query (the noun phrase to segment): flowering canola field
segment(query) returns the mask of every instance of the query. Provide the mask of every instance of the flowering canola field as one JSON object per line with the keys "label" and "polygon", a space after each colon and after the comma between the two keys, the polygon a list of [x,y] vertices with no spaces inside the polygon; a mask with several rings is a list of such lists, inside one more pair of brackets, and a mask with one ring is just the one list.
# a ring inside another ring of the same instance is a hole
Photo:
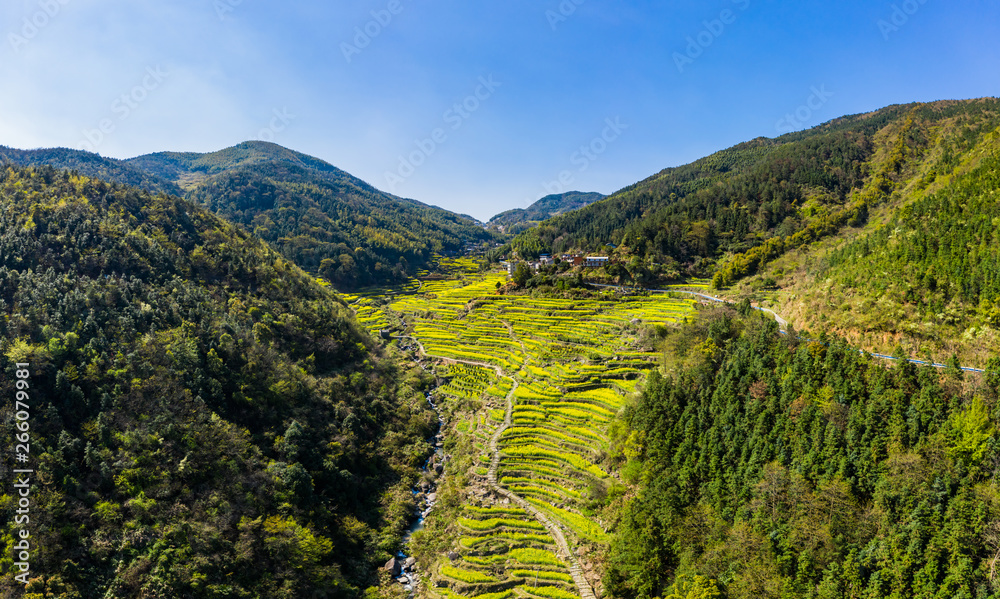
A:
{"label": "flowering canola field", "polygon": [[[483,400],[482,414],[459,427],[460,434],[472,435],[480,456],[472,474],[484,480],[491,476],[508,496],[495,493],[492,500],[469,496],[456,525],[455,551],[460,559],[442,559],[420,592],[443,599],[559,599],[592,598],[600,579],[592,573],[589,580],[578,556],[580,546],[599,550],[610,538],[600,514],[601,503],[615,482],[605,463],[609,447],[608,427],[648,370],[656,367],[658,355],[636,349],[636,338],[643,325],[680,323],[694,314],[694,301],[661,296],[580,300],[497,294],[497,283],[507,283],[506,274],[479,274],[459,264],[452,279],[424,281],[397,292],[386,302],[370,296],[351,296],[347,298],[371,328],[383,326],[389,315],[406,324],[426,356],[439,361],[450,381],[437,392],[456,401]],[[557,536],[562,536],[570,554],[562,550]]]}

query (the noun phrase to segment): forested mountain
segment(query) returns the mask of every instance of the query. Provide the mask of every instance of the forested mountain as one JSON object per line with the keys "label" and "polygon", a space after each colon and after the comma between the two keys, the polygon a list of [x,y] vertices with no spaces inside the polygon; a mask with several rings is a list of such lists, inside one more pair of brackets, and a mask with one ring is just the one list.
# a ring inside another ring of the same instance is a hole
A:
{"label": "forested mountain", "polygon": [[142,170],[171,181],[188,182],[195,181],[206,176],[236,169],[275,162],[281,162],[322,172],[331,173],[345,179],[350,177],[347,173],[319,159],[267,142],[245,142],[220,151],[202,154],[196,153],[164,152],[146,155],[130,159],[126,162]]}
{"label": "forested mountain", "polygon": [[288,258],[311,272],[316,272],[341,288],[400,282],[426,264],[436,252],[460,251],[465,243],[492,240],[492,235],[473,219],[413,201],[386,194],[326,162],[267,142],[245,142],[232,148],[208,154],[162,153],[133,158],[129,163],[185,187],[187,198],[244,227],[275,246]]}
{"label": "forested mountain", "polygon": [[[15,398],[15,381],[29,381],[23,400],[29,424],[31,481],[30,584],[16,583],[13,559],[15,501],[13,490],[2,496],[2,596],[89,598],[98,597],[356,597],[371,581],[376,566],[392,554],[413,507],[410,489],[427,454],[427,442],[436,420],[405,372],[398,372],[335,295],[253,236],[186,201],[44,167],[36,169],[6,165],[0,173],[0,394]],[[15,405],[9,400],[2,406],[2,442],[14,451]]]}
{"label": "forested mountain", "polygon": [[125,161],[107,159],[91,153],[61,149],[24,151],[0,148],[0,161],[33,166],[47,165],[149,190],[180,195],[242,226],[274,245],[288,258],[310,272],[318,273],[341,288],[400,282],[427,264],[434,253],[461,251],[465,244],[489,241],[495,237],[472,218],[385,193],[319,159],[266,142],[246,142],[222,151],[204,154],[166,152],[142,156]]}
{"label": "forested mountain", "polygon": [[588,206],[606,197],[599,193],[587,193],[574,191],[561,194],[555,194],[544,197],[525,209],[515,209],[503,212],[493,217],[487,225],[491,228],[502,229],[505,233],[516,234],[534,226],[539,222],[562,214]]}
{"label": "forested mountain", "polygon": [[681,270],[715,276],[715,284],[722,288],[757,272],[764,265],[787,252],[842,232],[845,227],[863,227],[874,210],[903,205],[932,184],[946,185],[955,169],[963,164],[963,155],[983,143],[1000,125],[1000,100],[988,99],[893,106],[870,113],[837,119],[813,129],[772,139],[761,138],[734,147],[685,166],[665,170],[598,203],[545,222],[515,239],[512,247],[524,256],[575,249],[598,249],[611,242],[618,246],[617,257],[626,263],[635,279]]}
{"label": "forested mountain", "polygon": [[180,188],[169,180],[134,166],[125,161],[103,157],[94,153],[63,148],[28,150],[21,150],[0,146],[0,164],[11,163],[22,166],[42,166],[47,165],[75,171],[86,176],[142,188],[152,192],[164,192],[178,195],[182,193]]}
{"label": "forested mountain", "polygon": [[790,255],[766,267],[759,277],[770,279],[785,289],[776,299],[781,311],[804,327],[837,329],[864,347],[886,350],[901,343],[910,355],[961,353],[965,364],[984,364],[991,354],[1000,352],[1000,148],[1000,135],[995,131],[977,144],[970,135],[971,148],[949,150],[929,173],[903,196],[909,200],[901,208],[881,210],[864,229],[851,231],[826,245]]}
{"label": "forested mountain", "polygon": [[824,599],[891,597],[972,599],[1000,594],[1000,580],[994,575],[1000,548],[1000,444],[996,408],[1000,386],[1000,358],[990,362],[991,375],[968,380],[957,370],[941,371],[904,362],[888,368],[832,337],[810,342],[780,336],[774,322],[720,315],[676,333],[667,343],[682,365],[668,375],[653,374],[637,403],[626,410],[616,430],[614,453],[633,492],[615,529],[606,581],[612,597],[709,597],[735,599],[798,597]]}

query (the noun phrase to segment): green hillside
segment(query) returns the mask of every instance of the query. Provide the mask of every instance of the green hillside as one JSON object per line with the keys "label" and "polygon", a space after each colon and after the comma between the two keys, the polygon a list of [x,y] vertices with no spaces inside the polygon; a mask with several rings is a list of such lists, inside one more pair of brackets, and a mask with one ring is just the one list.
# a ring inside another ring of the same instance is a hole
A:
{"label": "green hillside", "polygon": [[399,283],[429,265],[433,254],[463,251],[467,243],[478,244],[497,238],[471,217],[381,192],[357,178],[317,158],[264,142],[245,142],[231,148],[207,154],[166,152],[137,157],[126,161],[106,159],[92,153],[62,149],[24,151],[0,147],[0,162],[28,166],[50,165],[92,177],[184,197],[242,225],[279,249],[284,256],[308,271],[319,274],[341,288]]}
{"label": "green hillside", "polygon": [[806,251],[796,252],[772,264],[760,275],[781,285],[785,290],[773,298],[782,312],[803,327],[837,330],[866,347],[890,351],[898,344],[909,354],[941,358],[958,352],[966,364],[981,364],[1000,349],[1000,169],[1000,136],[995,132],[967,151],[951,151],[949,175],[937,177],[933,172],[901,194],[908,201],[899,208],[882,210],[873,216],[871,224],[862,230],[850,231]]}
{"label": "green hillside", "polygon": [[480,243],[494,238],[471,218],[384,193],[321,160],[268,143],[249,142],[211,154],[160,153],[132,159],[130,164],[185,187],[187,198],[244,227],[277,247],[286,257],[307,270],[319,274],[341,288],[398,283],[428,264],[435,253],[460,251],[467,242]]}
{"label": "green hillside", "polygon": [[[606,198],[573,192],[494,217],[491,226],[524,232],[487,255],[601,251],[613,264],[586,275],[564,263],[510,281],[505,271],[484,272],[474,258],[440,259],[439,277],[412,277],[435,256],[501,238],[471,218],[386,194],[321,160],[271,144],[250,142],[212,154],[160,153],[120,162],[66,150],[0,153],[0,369],[0,392],[15,398],[17,380],[26,380],[33,478],[31,599],[109,597],[318,597],[398,599],[407,591],[377,570],[397,550],[406,522],[430,496],[413,494],[437,419],[419,392],[434,383],[451,467],[435,492],[435,507],[405,550],[419,560],[418,596],[430,599],[920,598],[1000,597],[1000,419],[1000,99],[894,106],[774,139],[759,138],[650,178]],[[21,596],[14,564],[16,490],[1,492],[0,595]],[[587,280],[658,285],[677,281],[739,301],[737,309],[701,306],[695,297],[586,287]],[[859,349],[949,363],[943,370],[876,360]],[[370,332],[393,326],[404,333],[384,350],[363,330],[352,308]],[[9,401],[0,431],[13,448],[19,416]],[[783,334],[750,303],[772,308],[794,326]],[[338,297],[317,275],[342,289],[382,286]],[[987,373],[962,373],[958,364],[985,368]]]}
{"label": "green hillside", "polygon": [[773,139],[758,138],[684,166],[665,170],[586,208],[550,220],[514,239],[513,248],[524,256],[575,249],[595,250],[610,242],[618,246],[617,254],[638,279],[676,271],[715,276],[715,285],[723,288],[759,271],[761,267],[785,253],[840,233],[844,228],[865,226],[872,212],[884,206],[897,206],[908,202],[914,186],[928,186],[938,178],[947,178],[961,162],[962,154],[976,146],[1000,126],[1000,100],[989,99],[894,106],[866,114],[840,118],[810,130]]}
{"label": "green hillside", "polygon": [[42,166],[47,165],[75,171],[83,175],[108,181],[142,188],[154,193],[159,192],[180,195],[181,189],[169,179],[136,167],[125,161],[102,157],[94,153],[63,148],[28,150],[21,150],[0,146],[0,164],[9,163],[21,166]]}
{"label": "green hillside", "polygon": [[126,162],[144,171],[165,179],[174,181],[192,180],[230,170],[274,162],[282,162],[323,172],[333,173],[345,178],[350,176],[346,173],[319,159],[267,142],[245,142],[220,151],[202,154],[196,153],[163,152],[146,155],[130,159]]}
{"label": "green hillside", "polygon": [[[255,237],[187,202],[48,168],[24,169],[7,165],[0,174],[0,394],[15,398],[15,381],[25,381],[32,467],[30,584],[16,583],[14,561],[16,491],[8,485],[0,499],[2,545],[0,595],[32,597],[354,597],[373,582],[375,568],[393,553],[413,506],[411,493],[436,419],[419,394],[359,327],[347,307],[329,291]],[[14,402],[6,401],[0,430],[6,447],[15,447]],[[24,378],[15,370],[18,363],[30,364]]]}
{"label": "green hillside", "polygon": [[515,234],[528,229],[547,219],[588,206],[604,198],[604,194],[594,193],[587,193],[574,191],[561,194],[550,195],[542,198],[525,209],[515,209],[506,211],[495,216],[487,223],[490,228],[500,229],[506,234]]}
{"label": "green hillside", "polygon": [[[668,343],[683,365],[666,376],[653,373],[639,401],[625,411],[615,434],[615,455],[633,489],[611,545],[606,583],[614,597],[841,598],[902,597],[995,597],[1000,590],[994,569],[1000,545],[996,522],[1000,516],[998,422],[996,414],[1000,375],[966,380],[958,371],[943,372],[907,364],[888,367],[831,337],[811,344],[780,336],[774,322],[746,321],[722,314],[675,335]],[[670,593],[677,580],[692,593]],[[989,366],[1000,373],[1000,358]]]}

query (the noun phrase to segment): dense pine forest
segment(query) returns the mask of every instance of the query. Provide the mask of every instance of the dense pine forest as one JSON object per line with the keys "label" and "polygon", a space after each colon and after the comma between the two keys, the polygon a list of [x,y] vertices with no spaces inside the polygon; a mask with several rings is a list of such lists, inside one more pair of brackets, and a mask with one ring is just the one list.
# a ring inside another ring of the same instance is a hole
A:
{"label": "dense pine forest", "polygon": [[1000,589],[996,573],[1000,544],[1000,486],[1000,447],[997,436],[1000,359],[993,359],[986,379],[971,379],[956,370],[943,372],[906,363],[888,367],[829,337],[810,342],[780,335],[775,323],[719,314],[670,336],[666,345],[677,360],[670,374],[653,373],[638,402],[627,408],[615,429],[616,456],[636,495],[623,512],[610,552],[606,586],[614,597],[807,597],[811,598],[934,597],[967,598],[996,596]]}
{"label": "dense pine forest", "polygon": [[[436,422],[417,389],[424,383],[384,356],[337,297],[252,235],[177,197],[158,195],[48,167],[22,168],[6,165],[0,172],[0,363],[0,394],[14,398],[15,363],[30,363],[30,452],[37,474],[31,492],[31,583],[16,584],[12,564],[14,498],[4,494],[0,585],[3,596],[80,598],[107,597],[353,597],[374,581],[376,567],[393,553],[412,508],[411,486],[428,450],[425,440]],[[5,446],[14,448],[14,405],[5,401],[1,428]]]}

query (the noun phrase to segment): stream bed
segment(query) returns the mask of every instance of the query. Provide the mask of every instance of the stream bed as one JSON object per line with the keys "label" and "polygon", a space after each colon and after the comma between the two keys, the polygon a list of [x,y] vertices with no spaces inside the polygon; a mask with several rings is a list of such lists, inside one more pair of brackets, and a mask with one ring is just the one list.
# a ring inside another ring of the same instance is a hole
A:
{"label": "stream bed", "polygon": [[423,476],[420,482],[412,490],[417,508],[415,515],[416,519],[403,538],[401,548],[395,557],[384,566],[412,597],[420,585],[419,567],[415,558],[410,555],[408,551],[413,534],[422,529],[427,516],[432,512],[437,502],[437,490],[440,482],[445,473],[445,466],[450,458],[443,450],[445,422],[434,399],[434,389],[426,394],[426,399],[438,418],[438,424],[435,434],[429,441],[433,447],[433,452],[426,462],[422,470]]}

